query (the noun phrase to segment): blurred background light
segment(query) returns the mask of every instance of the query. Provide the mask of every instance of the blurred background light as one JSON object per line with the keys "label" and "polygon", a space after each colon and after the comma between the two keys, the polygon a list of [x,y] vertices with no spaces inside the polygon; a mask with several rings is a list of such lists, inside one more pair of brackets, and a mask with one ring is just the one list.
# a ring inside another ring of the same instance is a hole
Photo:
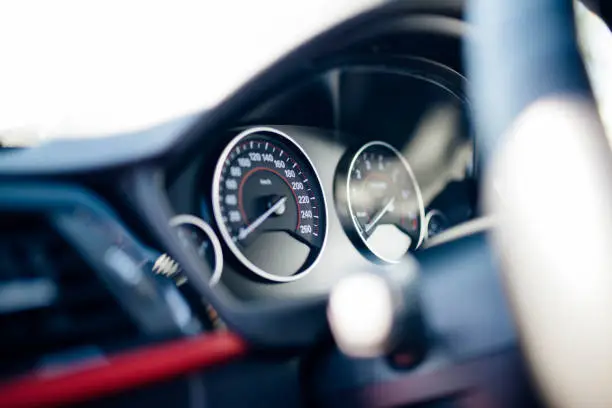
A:
{"label": "blurred background light", "polygon": [[0,140],[7,144],[31,144],[48,138],[63,137],[92,137],[145,128],[172,118],[212,107],[258,72],[295,47],[335,24],[380,2],[376,0],[309,0],[305,1],[261,0],[254,1],[232,0],[165,0],[155,1],[133,0],[21,0],[0,2]]}

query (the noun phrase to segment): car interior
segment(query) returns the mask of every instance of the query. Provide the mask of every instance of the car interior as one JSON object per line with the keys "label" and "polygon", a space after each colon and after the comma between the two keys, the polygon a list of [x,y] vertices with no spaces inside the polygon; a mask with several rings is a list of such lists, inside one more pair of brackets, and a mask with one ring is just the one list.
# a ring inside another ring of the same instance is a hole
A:
{"label": "car interior", "polygon": [[612,153],[605,135],[606,113],[596,87],[577,33],[575,7],[606,25],[612,16],[604,4],[558,0],[405,0],[380,3],[335,23],[284,53],[209,109],[187,114],[142,130],[89,138],[59,138],[31,145],[0,143],[0,407],[72,406],[277,407],[580,407],[611,406],[612,326],[606,307],[612,307],[612,209]]}

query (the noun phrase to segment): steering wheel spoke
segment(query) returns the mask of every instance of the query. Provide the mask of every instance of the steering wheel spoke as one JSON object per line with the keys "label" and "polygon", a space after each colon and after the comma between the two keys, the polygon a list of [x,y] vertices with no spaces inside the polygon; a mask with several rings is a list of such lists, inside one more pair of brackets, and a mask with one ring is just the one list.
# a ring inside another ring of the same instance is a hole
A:
{"label": "steering wheel spoke", "polygon": [[494,246],[500,257],[508,300],[519,330],[522,349],[529,363],[535,380],[548,402],[558,407],[607,406],[612,405],[612,389],[608,386],[612,372],[612,322],[608,314],[612,307],[612,157],[599,118],[575,36],[572,1],[547,0],[537,1],[525,0],[503,1],[475,0],[470,3],[468,15],[475,27],[474,41],[469,41],[466,53],[480,141],[485,150],[488,174],[484,188],[488,211],[496,216],[498,224],[494,232]]}

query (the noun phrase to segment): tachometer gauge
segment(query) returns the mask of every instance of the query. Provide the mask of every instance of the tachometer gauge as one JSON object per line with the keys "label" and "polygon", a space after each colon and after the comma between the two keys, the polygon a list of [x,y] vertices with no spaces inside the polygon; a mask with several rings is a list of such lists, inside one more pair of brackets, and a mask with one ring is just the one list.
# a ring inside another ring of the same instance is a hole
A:
{"label": "tachometer gauge", "polygon": [[327,228],[326,204],[318,175],[306,154],[288,135],[274,128],[260,127],[247,130],[239,134],[225,149],[216,167],[213,183],[213,210],[221,235],[236,258],[252,272],[262,278],[276,282],[287,282],[296,280],[308,273],[317,262],[325,244]]}
{"label": "tachometer gauge", "polygon": [[424,217],[424,207],[420,190],[410,165],[397,149],[384,142],[376,141],[365,144],[353,157],[348,168],[346,187],[346,201],[354,232],[350,236],[354,237],[357,244],[364,249],[365,255],[376,261],[396,262],[409,250],[418,248],[423,239]]}

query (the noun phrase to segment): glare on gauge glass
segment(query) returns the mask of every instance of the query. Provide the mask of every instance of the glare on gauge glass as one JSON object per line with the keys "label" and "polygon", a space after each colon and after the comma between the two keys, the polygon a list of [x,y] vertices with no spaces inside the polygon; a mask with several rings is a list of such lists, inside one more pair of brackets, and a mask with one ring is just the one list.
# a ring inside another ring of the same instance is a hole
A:
{"label": "glare on gauge glass", "polygon": [[347,227],[349,235],[366,256],[372,260],[392,263],[396,262],[410,250],[417,249],[423,239],[423,230],[424,209],[420,190],[413,173],[408,163],[395,148],[385,142],[375,141],[365,145],[354,154],[347,170],[345,199],[350,221]]}

